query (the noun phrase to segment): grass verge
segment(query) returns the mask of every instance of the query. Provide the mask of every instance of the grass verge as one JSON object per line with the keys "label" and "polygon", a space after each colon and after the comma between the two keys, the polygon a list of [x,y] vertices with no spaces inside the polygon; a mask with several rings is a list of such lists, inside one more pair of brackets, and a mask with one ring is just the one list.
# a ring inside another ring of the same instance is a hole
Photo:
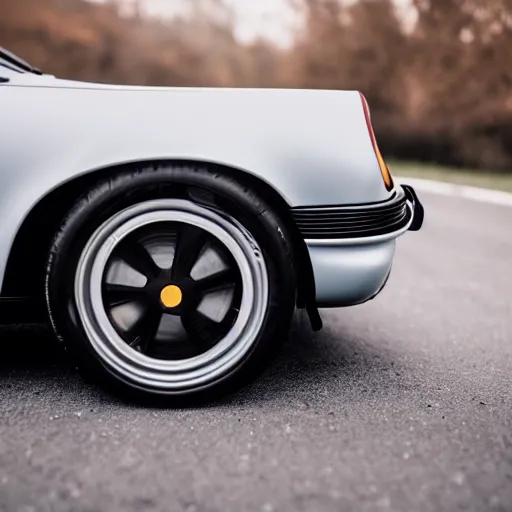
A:
{"label": "grass verge", "polygon": [[399,161],[388,162],[391,172],[398,177],[407,177],[446,182],[451,183],[512,192],[512,172],[508,173],[504,172],[503,173],[489,172],[482,170],[461,169],[457,168],[439,166],[434,164],[425,164]]}

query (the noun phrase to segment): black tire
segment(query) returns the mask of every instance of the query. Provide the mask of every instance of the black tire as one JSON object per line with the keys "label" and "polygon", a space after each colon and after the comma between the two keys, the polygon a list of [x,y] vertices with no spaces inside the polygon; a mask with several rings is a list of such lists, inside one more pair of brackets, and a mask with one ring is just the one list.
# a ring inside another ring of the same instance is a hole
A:
{"label": "black tire", "polygon": [[[64,220],[55,236],[49,255],[46,276],[46,300],[52,326],[84,377],[125,399],[178,405],[218,398],[253,380],[270,362],[287,336],[295,306],[296,294],[294,262],[287,230],[280,219],[258,195],[238,181],[205,167],[177,166],[168,165],[126,170],[99,182],[80,199]],[[83,260],[84,248],[90,246],[91,239],[98,229],[121,212],[168,198],[185,200],[190,206],[212,210],[248,232],[259,245],[267,275],[268,292],[264,313],[260,314],[261,323],[250,347],[240,360],[214,378],[202,383],[186,385],[179,389],[139,381],[137,377],[127,375],[100,355],[83,320],[84,309],[79,310],[77,304],[88,304],[93,302],[84,290],[78,301],[75,286]]]}

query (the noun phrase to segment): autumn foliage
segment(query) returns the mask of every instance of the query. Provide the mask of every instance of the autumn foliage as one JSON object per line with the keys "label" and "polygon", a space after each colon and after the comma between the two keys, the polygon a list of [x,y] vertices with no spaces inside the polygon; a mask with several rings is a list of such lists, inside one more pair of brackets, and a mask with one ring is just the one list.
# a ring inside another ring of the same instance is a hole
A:
{"label": "autumn foliage", "polygon": [[79,0],[0,0],[0,43],[49,73],[68,78],[129,84],[354,89],[362,91],[368,99],[379,140],[386,156],[508,171],[512,166],[512,0],[413,0],[413,6],[407,12],[397,10],[392,0],[361,0],[355,3],[338,0],[293,0],[295,7],[303,11],[305,23],[290,50],[279,50],[263,40],[249,45],[240,44],[234,36],[229,13],[219,0],[197,1],[197,8],[188,16],[167,21],[148,19],[141,13],[124,16],[115,0],[100,4]]}

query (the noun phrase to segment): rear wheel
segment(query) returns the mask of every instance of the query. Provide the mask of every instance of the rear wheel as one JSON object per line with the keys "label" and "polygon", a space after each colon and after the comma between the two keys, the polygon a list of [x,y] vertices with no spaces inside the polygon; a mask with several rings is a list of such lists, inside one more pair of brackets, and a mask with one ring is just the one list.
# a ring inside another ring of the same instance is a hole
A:
{"label": "rear wheel", "polygon": [[285,228],[279,219],[259,197],[231,179],[204,169],[176,167],[164,167],[150,170],[127,172],[99,184],[84,197],[70,213],[56,236],[49,257],[46,282],[47,302],[53,327],[88,377],[130,397],[209,398],[237,387],[263,369],[286,335],[295,302],[294,267]]}

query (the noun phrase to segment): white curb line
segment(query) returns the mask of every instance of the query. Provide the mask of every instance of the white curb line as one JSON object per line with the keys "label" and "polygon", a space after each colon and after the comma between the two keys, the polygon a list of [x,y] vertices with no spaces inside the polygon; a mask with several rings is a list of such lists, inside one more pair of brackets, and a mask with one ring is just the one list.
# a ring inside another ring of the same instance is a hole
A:
{"label": "white curb line", "polygon": [[409,184],[418,190],[443,195],[460,197],[483,202],[512,207],[512,193],[489,189],[454,184],[430,180],[416,178],[396,177],[396,180],[400,183]]}

